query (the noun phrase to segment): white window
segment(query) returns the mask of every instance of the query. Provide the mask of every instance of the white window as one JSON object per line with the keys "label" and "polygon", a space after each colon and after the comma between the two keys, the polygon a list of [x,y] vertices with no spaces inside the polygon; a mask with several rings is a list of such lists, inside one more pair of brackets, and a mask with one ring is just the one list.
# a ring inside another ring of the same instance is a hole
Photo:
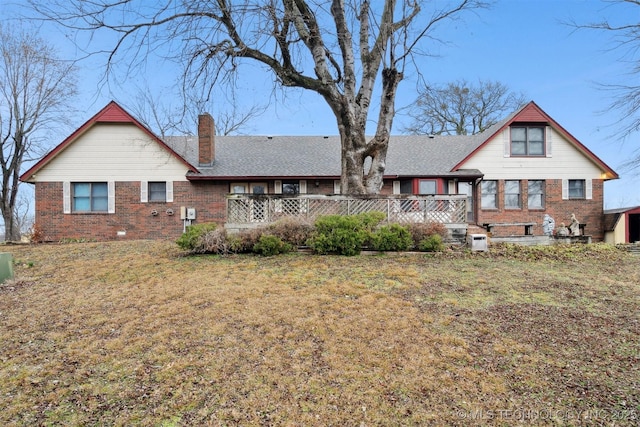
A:
{"label": "white window", "polygon": [[568,180],[568,193],[569,199],[585,199],[585,180]]}
{"label": "white window", "polygon": [[248,192],[248,184],[246,183],[231,183],[230,186],[230,193],[233,194],[244,194]]}
{"label": "white window", "polygon": [[545,127],[541,126],[511,126],[511,155],[516,156],[545,156]]}
{"label": "white window", "polygon": [[282,194],[291,195],[295,195],[300,194],[300,181],[296,180],[283,180],[282,183]]}
{"label": "white window", "polygon": [[145,181],[141,181],[140,186],[140,195],[142,203],[153,202],[173,202],[173,181],[155,181],[149,182]]}
{"label": "white window", "polygon": [[115,213],[115,182],[63,182],[63,213],[90,213],[94,212]]}
{"label": "white window", "polygon": [[586,199],[591,200],[593,197],[593,185],[592,180],[588,179],[562,179],[562,200],[573,199]]}

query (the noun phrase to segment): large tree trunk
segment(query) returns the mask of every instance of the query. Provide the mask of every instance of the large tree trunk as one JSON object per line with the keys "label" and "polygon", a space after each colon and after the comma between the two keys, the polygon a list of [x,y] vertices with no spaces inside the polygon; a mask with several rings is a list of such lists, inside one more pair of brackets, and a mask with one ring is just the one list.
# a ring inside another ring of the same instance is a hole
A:
{"label": "large tree trunk", "polygon": [[[336,103],[330,98],[325,98],[332,107],[337,119],[342,145],[342,156],[341,188],[342,194],[377,194],[382,190],[388,148],[395,111],[395,97],[398,85],[404,76],[395,69],[387,68],[382,72],[383,88],[381,96],[381,102],[375,136],[368,142],[365,133],[365,125],[368,114],[368,106],[358,105],[359,98],[353,99],[343,95],[340,103]],[[360,115],[352,114],[351,111],[361,111]]]}
{"label": "large tree trunk", "polygon": [[364,129],[354,129],[350,132],[344,131],[344,126],[340,126],[342,168],[341,173],[341,194],[378,194],[382,189],[389,135],[382,135],[374,137],[372,141],[367,141]]}
{"label": "large tree trunk", "polygon": [[2,214],[3,218],[5,227],[5,241],[18,241],[21,239],[21,235],[18,222],[15,217],[12,210],[4,207],[3,205]]}

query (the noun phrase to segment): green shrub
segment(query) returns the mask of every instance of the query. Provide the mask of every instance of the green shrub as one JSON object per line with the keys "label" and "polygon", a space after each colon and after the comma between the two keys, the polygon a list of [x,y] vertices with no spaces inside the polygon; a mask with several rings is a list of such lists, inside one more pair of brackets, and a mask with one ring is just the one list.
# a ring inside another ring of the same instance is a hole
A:
{"label": "green shrub", "polygon": [[293,248],[291,244],[282,241],[279,237],[272,235],[266,234],[262,234],[257,243],[253,246],[253,251],[263,256],[271,256],[283,253],[291,252]]}
{"label": "green shrub", "polygon": [[180,236],[176,242],[179,247],[185,250],[194,251],[199,245],[199,241],[202,236],[208,232],[213,231],[217,228],[217,223],[200,223],[192,225],[186,227],[186,231]]}
{"label": "green shrub", "polygon": [[372,211],[374,212],[369,212],[353,215],[360,220],[364,229],[371,231],[386,218],[386,214],[382,212]]}
{"label": "green shrub", "polygon": [[439,252],[444,250],[444,246],[442,237],[438,234],[434,234],[420,241],[418,248],[420,251],[431,252]]}
{"label": "green shrub", "polygon": [[385,215],[379,212],[372,212],[355,215],[331,215],[320,217],[316,220],[315,225],[316,230],[307,243],[316,253],[323,254],[333,253],[343,255],[352,256],[360,253],[363,245],[369,238],[372,230],[378,223],[384,219]]}
{"label": "green shrub", "polygon": [[381,227],[373,233],[370,240],[372,249],[380,251],[405,251],[409,249],[413,246],[413,240],[407,228],[399,224],[389,224]]}
{"label": "green shrub", "polygon": [[307,240],[311,237],[314,227],[308,220],[291,217],[286,217],[272,224],[268,228],[269,234],[271,234],[294,246],[300,246],[305,244]]}

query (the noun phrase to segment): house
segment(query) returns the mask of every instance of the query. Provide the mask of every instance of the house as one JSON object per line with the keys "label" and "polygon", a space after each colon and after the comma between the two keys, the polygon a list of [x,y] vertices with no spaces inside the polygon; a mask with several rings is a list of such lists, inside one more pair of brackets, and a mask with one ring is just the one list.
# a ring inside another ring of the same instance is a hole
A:
{"label": "house", "polygon": [[604,211],[604,222],[605,242],[613,244],[630,243],[640,242],[640,206],[614,209]]}
{"label": "house", "polygon": [[[45,239],[55,241],[66,238],[115,239],[176,238],[191,221],[229,223],[237,206],[250,206],[245,221],[268,222],[266,202],[272,199],[277,212],[282,212],[285,200],[294,200],[296,212],[304,212],[323,195],[338,194],[340,190],[340,141],[338,136],[215,136],[213,117],[207,114],[200,116],[197,136],[159,138],[115,102],[111,102],[21,176],[21,180],[35,185],[35,221]],[[484,132],[473,136],[391,136],[382,194],[407,202],[388,209],[414,215],[431,199],[450,210],[454,201],[462,199],[465,211],[461,218],[441,220],[483,227],[494,235],[543,235],[542,220],[544,214],[552,215],[558,225],[575,213],[589,235],[596,241],[604,239],[603,195],[605,181],[619,177],[615,172],[534,103],[530,103]],[[415,195],[431,195],[426,200]]]}

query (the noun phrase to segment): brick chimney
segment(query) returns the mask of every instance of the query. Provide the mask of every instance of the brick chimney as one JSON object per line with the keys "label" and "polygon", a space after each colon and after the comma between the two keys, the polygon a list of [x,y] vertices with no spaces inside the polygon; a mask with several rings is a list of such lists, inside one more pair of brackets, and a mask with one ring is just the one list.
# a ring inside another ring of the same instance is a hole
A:
{"label": "brick chimney", "polygon": [[213,164],[215,159],[215,129],[213,117],[208,113],[203,114],[198,116],[198,142],[199,162],[199,166],[209,166]]}

